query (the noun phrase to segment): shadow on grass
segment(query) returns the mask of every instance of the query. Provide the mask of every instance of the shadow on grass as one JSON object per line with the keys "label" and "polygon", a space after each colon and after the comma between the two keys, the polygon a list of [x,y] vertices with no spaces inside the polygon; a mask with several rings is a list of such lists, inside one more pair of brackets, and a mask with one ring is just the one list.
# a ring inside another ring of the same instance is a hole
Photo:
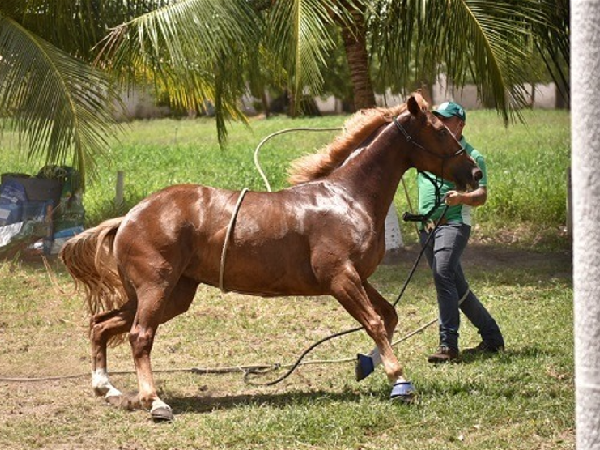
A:
{"label": "shadow on grass", "polygon": [[[572,376],[567,372],[552,376],[546,369],[547,364],[542,361],[546,358],[552,361],[565,355],[558,350],[535,346],[524,347],[505,351],[497,354],[487,353],[464,355],[461,361],[456,366],[481,362],[495,365],[496,368],[489,378],[470,375],[463,379],[445,379],[441,376],[426,380],[422,385],[418,386],[419,393],[424,396],[435,397],[484,395],[490,398],[518,399],[547,397],[552,398],[569,398],[573,389]],[[533,369],[537,363],[540,370]]]}
{"label": "shadow on grass", "polygon": [[310,392],[295,392],[291,393],[287,392],[263,394],[251,394],[216,396],[207,396],[173,397],[165,396],[164,400],[171,406],[176,413],[207,413],[215,410],[232,409],[247,406],[268,405],[274,408],[284,408],[290,406],[313,405],[316,403],[324,404],[344,402],[349,402],[356,403],[360,402],[361,394],[357,392],[349,392],[333,393],[325,391],[312,391]]}
{"label": "shadow on grass", "polygon": [[536,359],[542,356],[559,356],[561,353],[555,350],[536,346],[525,346],[514,349],[508,349],[499,353],[481,353],[469,354],[465,353],[461,354],[461,360],[459,364],[470,364],[476,362],[483,361],[491,359],[496,360],[498,364],[514,364],[516,359]]}

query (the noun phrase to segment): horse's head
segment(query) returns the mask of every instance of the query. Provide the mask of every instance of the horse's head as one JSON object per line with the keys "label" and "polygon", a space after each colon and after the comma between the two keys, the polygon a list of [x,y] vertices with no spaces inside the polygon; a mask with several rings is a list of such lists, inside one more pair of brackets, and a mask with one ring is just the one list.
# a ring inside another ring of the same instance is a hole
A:
{"label": "horse's head", "polygon": [[476,188],[483,174],[475,162],[464,150],[447,127],[427,109],[421,96],[417,94],[410,97],[407,102],[407,112],[397,118],[396,125],[415,149],[409,153],[413,167],[420,171],[427,171],[453,182],[459,190],[465,190],[467,186]]}

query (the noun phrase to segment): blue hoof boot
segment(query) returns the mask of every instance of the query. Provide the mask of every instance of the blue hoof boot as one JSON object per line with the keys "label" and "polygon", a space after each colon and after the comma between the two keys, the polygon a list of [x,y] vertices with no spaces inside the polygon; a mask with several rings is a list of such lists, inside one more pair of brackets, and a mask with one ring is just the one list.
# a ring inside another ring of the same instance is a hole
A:
{"label": "blue hoof boot", "polygon": [[390,400],[397,400],[406,403],[412,403],[414,399],[416,391],[413,384],[409,381],[399,381],[394,384],[390,396]]}
{"label": "blue hoof boot", "polygon": [[361,381],[369,375],[374,371],[374,366],[372,358],[370,356],[362,354],[358,354],[357,359],[355,365],[355,373],[356,381]]}

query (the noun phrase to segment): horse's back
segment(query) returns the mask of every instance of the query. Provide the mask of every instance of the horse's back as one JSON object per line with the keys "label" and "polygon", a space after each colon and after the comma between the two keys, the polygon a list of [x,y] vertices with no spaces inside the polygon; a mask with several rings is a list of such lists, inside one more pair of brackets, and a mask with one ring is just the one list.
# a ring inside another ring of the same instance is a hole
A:
{"label": "horse's back", "polygon": [[[169,278],[172,283],[182,275],[208,285],[219,286],[221,276],[226,290],[265,295],[314,295],[326,293],[333,266],[357,255],[356,259],[364,258],[365,249],[373,234],[372,226],[356,206],[342,200],[344,196],[335,186],[329,186],[324,183],[316,183],[273,192],[248,192],[238,206],[241,192],[188,184],[171,186],[151,195],[131,210],[121,225],[115,241],[116,254],[123,274],[131,279],[138,278],[155,282]],[[228,247],[224,248],[228,232],[230,236]],[[365,220],[356,219],[363,215]]]}
{"label": "horse's back", "polygon": [[[285,282],[274,287],[273,280],[297,277],[291,283],[297,286],[301,284],[316,285],[310,264],[308,243],[289,214],[284,195],[276,193],[249,192],[236,213],[236,206],[241,192],[188,184],[168,187],[149,196],[131,210],[121,225],[115,241],[115,252],[123,275],[133,281],[138,278],[145,281],[156,282],[158,278],[186,276],[200,282],[215,286],[219,285],[221,262],[226,237],[232,217],[236,215],[231,232],[231,239],[225,253],[224,270],[229,289],[252,293],[270,294],[283,293]],[[288,262],[285,251],[296,252],[292,268]]]}

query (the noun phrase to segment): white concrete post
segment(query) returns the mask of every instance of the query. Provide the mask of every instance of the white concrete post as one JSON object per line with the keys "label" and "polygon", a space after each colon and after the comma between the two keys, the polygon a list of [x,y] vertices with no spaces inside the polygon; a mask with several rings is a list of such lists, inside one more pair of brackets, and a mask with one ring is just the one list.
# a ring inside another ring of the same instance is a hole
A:
{"label": "white concrete post", "polygon": [[600,229],[600,130],[598,108],[600,102],[600,0],[571,0],[571,34],[572,138],[573,227],[573,258],[575,355],[576,373],[576,408],[577,450],[600,450]]}
{"label": "white concrete post", "polygon": [[392,203],[385,220],[385,254],[381,264],[386,265],[397,265],[400,261],[400,254],[403,243],[402,236],[397,213],[393,201]]}

